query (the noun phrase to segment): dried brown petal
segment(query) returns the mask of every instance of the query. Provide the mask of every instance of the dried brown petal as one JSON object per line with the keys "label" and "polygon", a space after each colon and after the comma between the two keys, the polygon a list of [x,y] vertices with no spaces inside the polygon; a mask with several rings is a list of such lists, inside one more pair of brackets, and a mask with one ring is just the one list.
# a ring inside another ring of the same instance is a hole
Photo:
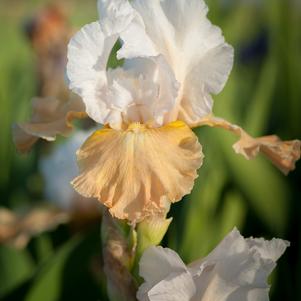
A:
{"label": "dried brown petal", "polygon": [[262,137],[255,139],[244,133],[242,133],[241,138],[238,142],[233,145],[235,152],[244,155],[244,157],[248,159],[252,159],[260,152],[262,153],[271,160],[273,164],[277,167],[286,175],[292,170],[295,169],[295,162],[300,159],[300,153],[301,141],[297,140],[287,141],[283,141],[278,137],[274,135]]}
{"label": "dried brown petal", "polygon": [[53,96],[65,99],[68,94],[68,90],[65,83],[65,71],[67,52],[67,45],[72,33],[67,17],[62,6],[56,4],[52,4],[43,8],[34,15],[26,24],[26,32],[35,53],[37,61],[36,65],[38,81],[38,95],[42,97]]}
{"label": "dried brown petal", "polygon": [[137,290],[134,279],[130,272],[130,269],[134,254],[134,250],[129,244],[123,232],[122,232],[118,221],[112,218],[107,209],[104,209],[102,224],[103,257],[104,261],[104,269],[107,279],[107,290],[111,300],[118,300],[135,301],[136,291]]}
{"label": "dried brown petal", "polygon": [[0,208],[0,243],[8,240],[16,235],[17,229],[15,226],[18,221],[17,217],[14,213],[9,210],[4,208]]}
{"label": "dried brown petal", "polygon": [[207,125],[213,127],[217,127],[225,129],[232,132],[240,137],[239,141],[234,144],[233,147],[236,153],[241,154],[247,159],[252,159],[260,153],[264,154],[272,163],[286,175],[295,168],[295,162],[300,159],[301,147],[301,141],[299,140],[283,141],[278,137],[274,135],[254,138],[245,132],[242,128],[223,119],[212,116],[208,116],[195,126],[200,126]]}
{"label": "dried brown petal", "polygon": [[68,101],[61,101],[51,97],[45,98],[34,98],[32,104],[33,110],[32,117],[30,122],[17,124],[13,126],[13,134],[14,142],[18,151],[23,152],[29,151],[33,144],[40,138],[50,141],[55,140],[57,134],[66,136],[71,132],[73,119],[77,119],[86,118],[85,108],[83,102],[79,98],[74,96]]}
{"label": "dried brown petal", "polygon": [[6,209],[2,208],[0,211],[0,243],[10,244],[17,248],[24,248],[27,244],[31,238],[45,231],[53,229],[59,225],[65,223],[69,221],[70,217],[69,213],[61,211],[51,209],[47,208],[37,208],[24,215],[18,215]]}

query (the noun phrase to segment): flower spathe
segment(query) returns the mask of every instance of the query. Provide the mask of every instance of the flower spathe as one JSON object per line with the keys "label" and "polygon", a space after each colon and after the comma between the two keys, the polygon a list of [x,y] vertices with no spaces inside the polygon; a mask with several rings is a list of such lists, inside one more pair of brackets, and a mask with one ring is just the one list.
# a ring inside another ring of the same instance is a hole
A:
{"label": "flower spathe", "polygon": [[138,301],[157,301],[161,300],[178,301],[261,301],[269,301],[269,286],[266,281],[269,275],[275,267],[278,259],[289,245],[289,243],[280,239],[273,239],[269,241],[262,239],[251,238],[245,239],[241,236],[237,229],[233,229],[222,241],[208,256],[187,266],[183,262],[176,252],[167,248],[157,247],[151,247],[145,251],[140,261],[140,275],[144,278],[145,282],[139,288],[137,295]]}
{"label": "flower spathe", "polygon": [[[166,201],[175,202],[191,191],[196,174],[196,170],[201,166],[203,157],[200,145],[190,128],[200,125],[220,126],[220,122],[216,122],[211,118],[213,101],[211,95],[219,93],[225,84],[233,64],[233,48],[226,43],[220,29],[210,23],[207,17],[208,8],[203,0],[155,0],[151,1],[143,0],[98,0],[100,20],[84,26],[71,40],[68,47],[67,75],[69,80],[69,87],[83,99],[88,116],[98,123],[104,124],[106,128],[93,134],[78,151],[80,174],[72,183],[77,191],[87,197],[96,197],[109,208],[112,215],[135,222],[143,220],[147,216],[166,212]],[[300,155],[300,142],[294,142],[293,147],[281,148],[281,141],[275,146],[262,140],[250,156],[243,140],[235,150],[249,158],[261,151],[265,152],[279,168],[286,172],[294,168],[294,163]],[[109,57],[114,46],[119,39],[123,43],[117,54],[117,59],[124,59],[123,66],[115,69],[107,69]],[[286,150],[298,149],[293,156],[286,156]],[[235,126],[222,123],[224,128],[232,130]],[[266,151],[272,148],[272,152]]]}

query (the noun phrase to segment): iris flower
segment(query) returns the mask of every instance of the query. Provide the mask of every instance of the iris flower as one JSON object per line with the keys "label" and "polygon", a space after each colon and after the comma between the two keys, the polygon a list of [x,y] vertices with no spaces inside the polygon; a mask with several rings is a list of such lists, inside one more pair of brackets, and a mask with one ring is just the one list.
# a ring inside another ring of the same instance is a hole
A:
{"label": "iris flower", "polygon": [[275,267],[278,259],[289,245],[289,243],[280,239],[274,239],[267,241],[261,238],[252,238],[244,239],[240,234],[237,229],[233,229],[209,255],[186,266],[177,253],[170,249],[159,247],[151,247],[145,251],[140,261],[140,275],[144,278],[145,282],[139,288],[137,295],[138,301],[159,301],[163,300],[182,301],[250,301],[256,300],[265,301],[269,301],[269,286],[266,281],[269,275]]}
{"label": "iris flower", "polygon": [[[202,148],[191,128],[206,125],[223,128],[236,134],[240,139],[234,146],[234,150],[249,159],[253,158],[260,152],[264,154],[282,171],[286,174],[295,167],[295,161],[300,158],[300,141],[282,141],[276,136],[268,136],[255,139],[249,135],[240,127],[213,115],[213,94],[217,94],[223,89],[233,65],[233,48],[226,43],[221,31],[218,27],[211,24],[207,17],[208,9],[203,0],[134,0],[130,2],[126,0],[98,0],[99,20],[83,27],[71,40],[68,46],[67,78],[70,89],[80,97],[71,96],[70,101],[43,99],[35,100],[33,104],[33,116],[31,122],[17,125],[14,129],[15,144],[20,151],[28,151],[38,138],[54,140],[57,134],[66,135],[70,133],[73,119],[89,117],[97,123],[102,124],[103,128],[94,132],[76,153],[81,174],[72,181],[74,188],[83,196],[96,198],[108,208],[113,216],[122,219],[127,219],[134,224],[149,216],[158,215],[165,216],[170,204],[178,201],[191,191],[197,172],[203,161]],[[123,66],[113,69],[107,68],[112,49],[120,41],[121,47],[116,54]]]}
{"label": "iris flower", "polygon": [[[98,0],[100,20],[84,26],[71,40],[68,47],[67,75],[70,89],[81,97],[85,105],[88,116],[96,122],[105,125],[103,129],[98,130],[91,135],[77,152],[80,174],[72,182],[75,189],[85,197],[95,197],[108,208],[113,216],[122,219],[127,219],[133,223],[138,222],[149,216],[166,213],[169,204],[181,200],[184,195],[190,193],[199,168],[203,160],[202,148],[191,128],[203,125],[223,127],[235,133],[241,138],[235,146],[235,151],[242,154],[247,158],[252,158],[260,151],[271,157],[272,161],[285,173],[294,168],[294,161],[300,157],[300,141],[282,142],[275,136],[254,139],[237,126],[219,118],[214,117],[212,113],[213,101],[211,95],[219,93],[223,89],[233,64],[233,48],[225,40],[220,29],[210,23],[207,17],[208,9],[203,0],[154,0],[150,1],[142,0]],[[117,52],[117,58],[124,61],[122,66],[114,69],[107,68],[108,60],[114,46],[120,40],[122,46]]]}

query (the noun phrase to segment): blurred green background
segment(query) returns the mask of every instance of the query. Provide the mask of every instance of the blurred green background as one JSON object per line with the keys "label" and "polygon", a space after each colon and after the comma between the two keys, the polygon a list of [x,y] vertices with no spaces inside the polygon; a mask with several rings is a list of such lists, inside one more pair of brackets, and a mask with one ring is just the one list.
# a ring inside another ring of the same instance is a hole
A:
{"label": "blurred green background", "polygon": [[[301,300],[301,217],[300,194],[301,166],[298,162],[296,171],[285,177],[263,157],[249,162],[234,153],[231,146],[236,141],[232,135],[219,129],[200,128],[197,132],[206,157],[192,194],[173,206],[170,215],[175,218],[162,244],[176,250],[187,263],[207,254],[234,226],[238,227],[244,236],[262,236],[266,238],[279,237],[291,241],[291,246],[281,259],[272,278],[271,300]],[[300,112],[301,108],[301,1],[267,0],[263,1],[207,0],[210,10],[209,15],[211,20],[222,28],[227,41],[235,47],[235,65],[225,89],[215,99],[215,114],[242,126],[254,136],[276,134],[283,139],[301,138]],[[0,244],[0,300],[48,301],[63,300],[106,300],[105,282],[101,269],[99,222],[84,231],[76,231],[67,225],[35,237],[24,251]],[[18,0],[1,0],[0,5],[0,105],[0,178],[1,206],[17,211],[43,202],[43,182],[37,168],[40,155],[40,143],[27,156],[17,154],[12,142],[11,128],[12,122],[28,120],[30,111],[30,100],[36,94],[35,58],[30,45],[22,32],[24,21],[48,1]],[[67,0],[70,22],[77,28],[96,19],[96,1]]]}

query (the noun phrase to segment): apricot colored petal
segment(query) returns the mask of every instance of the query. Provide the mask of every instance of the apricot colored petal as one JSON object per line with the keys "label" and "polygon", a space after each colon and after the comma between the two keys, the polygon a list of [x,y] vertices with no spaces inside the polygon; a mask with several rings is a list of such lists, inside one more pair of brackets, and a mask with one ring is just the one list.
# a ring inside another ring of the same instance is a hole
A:
{"label": "apricot colored petal", "polygon": [[161,213],[166,210],[166,198],[171,202],[179,201],[184,195],[190,192],[197,174],[196,170],[200,167],[203,159],[202,150],[196,136],[186,124],[178,121],[159,128],[148,128],[144,125],[138,124],[131,124],[127,130],[120,131],[109,128],[95,131],[78,151],[77,156],[81,174],[73,180],[72,184],[79,193],[87,197],[95,197],[110,209],[112,215],[121,219],[127,219],[133,222],[140,221],[146,217]]}

